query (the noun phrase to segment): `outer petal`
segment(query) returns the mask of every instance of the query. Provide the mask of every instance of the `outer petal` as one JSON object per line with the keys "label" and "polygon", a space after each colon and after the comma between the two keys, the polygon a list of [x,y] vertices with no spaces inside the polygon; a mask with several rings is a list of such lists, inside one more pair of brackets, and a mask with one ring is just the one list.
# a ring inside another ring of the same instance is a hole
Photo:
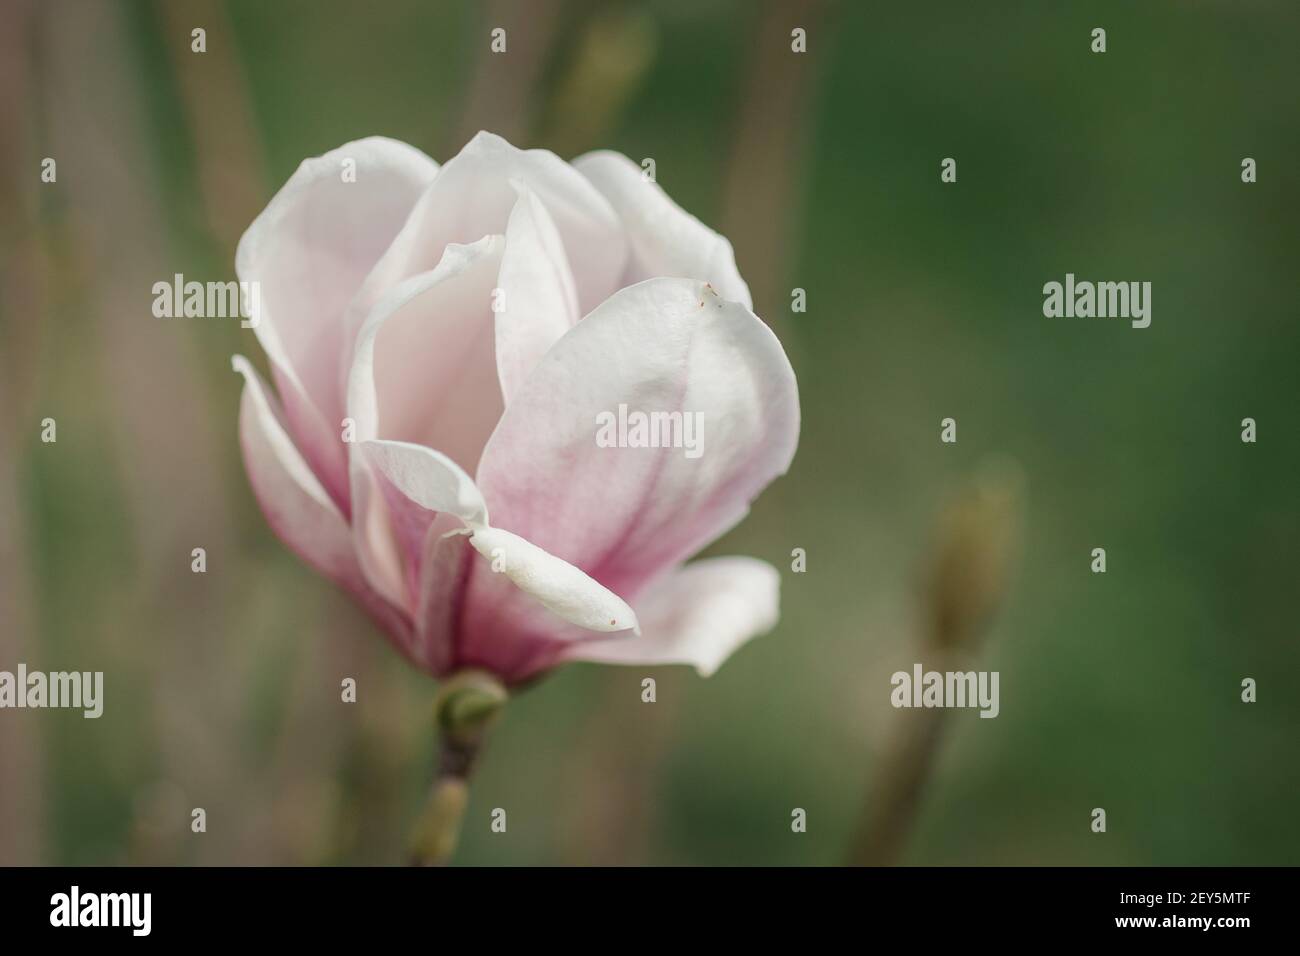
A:
{"label": "outer petal", "polygon": [[503,299],[496,315],[496,355],[502,395],[507,404],[539,360],[580,318],[576,289],[560,235],[550,215],[535,193],[521,182],[515,182],[518,197],[506,228],[506,242],[498,284]]}
{"label": "outer petal", "polygon": [[246,378],[240,409],[240,436],[245,465],[254,494],[274,532],[311,567],[354,594],[405,651],[409,650],[411,628],[405,618],[368,586],[354,555],[351,533],[344,518],[289,438],[280,413],[261,378],[244,357],[235,355],[232,366]]}
{"label": "outer petal", "polygon": [[365,283],[354,307],[355,322],[359,322],[385,291],[404,279],[434,267],[449,243],[468,243],[485,234],[502,234],[517,197],[511,181],[525,182],[550,213],[563,240],[569,261],[580,264],[576,279],[580,309],[587,312],[617,288],[629,254],[621,223],[604,197],[581,174],[547,150],[518,150],[500,137],[480,131],[457,156],[445,164],[419,200],[403,228]]}
{"label": "outer petal", "polygon": [[[799,413],[795,376],[774,334],[745,307],[722,300],[703,283],[680,279],[653,279],[619,292],[577,325],[543,358],[506,412],[484,451],[476,482],[492,508],[494,525],[512,531],[585,571],[629,600],[644,582],[696,552],[739,521],[762,488],[788,468],[798,439]],[[630,411],[698,414],[702,425],[697,458],[681,447],[597,447],[598,417],[617,414],[622,404]],[[471,600],[480,579],[471,580]]]}
{"label": "outer petal", "polygon": [[483,527],[472,532],[471,543],[480,554],[494,563],[500,561],[501,572],[518,587],[562,620],[587,630],[602,632],[638,630],[636,615],[623,600],[578,569],[520,537],[500,529]]}
{"label": "outer petal", "polygon": [[775,626],[779,613],[779,574],[770,564],[746,557],[723,557],[696,561],[672,572],[652,585],[635,604],[642,626],[642,634],[624,639],[587,641],[566,646],[564,659],[621,664],[691,664],[704,676],[710,676],[740,645]]}
{"label": "outer petal", "polygon": [[739,274],[730,242],[678,206],[656,182],[645,179],[641,167],[624,155],[610,151],[596,151],[577,158],[573,164],[610,201],[625,225],[632,248],[632,257],[622,284],[632,284],[658,275],[699,279],[711,283],[721,296],[753,309],[749,288]]}
{"label": "outer petal", "polygon": [[[258,282],[256,334],[268,356],[284,399],[288,422],[309,463],[342,508],[347,509],[345,455],[338,435],[343,402],[339,381],[340,361],[351,345],[343,326],[346,307],[364,278],[394,238],[420,194],[433,179],[438,167],[419,150],[393,140],[376,137],[350,143],[303,163],[241,238],[235,260],[240,281]],[[345,168],[356,175],[345,180]]]}

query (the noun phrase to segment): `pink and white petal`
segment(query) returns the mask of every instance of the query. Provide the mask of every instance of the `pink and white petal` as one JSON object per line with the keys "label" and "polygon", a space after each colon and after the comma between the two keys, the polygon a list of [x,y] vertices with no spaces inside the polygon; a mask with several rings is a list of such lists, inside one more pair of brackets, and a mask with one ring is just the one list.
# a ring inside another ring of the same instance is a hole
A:
{"label": "pink and white petal", "polygon": [[448,533],[463,527],[461,520],[447,514],[439,514],[426,531],[424,547],[419,564],[418,598],[415,619],[416,625],[415,648],[424,668],[438,677],[446,676],[456,668],[456,644],[461,615],[463,593],[474,556],[466,535]]}
{"label": "pink and white petal", "polygon": [[562,653],[565,659],[617,664],[661,665],[666,664],[690,664],[704,677],[711,676],[731,654],[747,641],[774,628],[779,616],[779,573],[766,562],[744,557],[719,557],[693,562],[673,571],[650,586],[634,605],[643,629],[640,635],[621,639],[584,641],[567,645]]}
{"label": "pink and white petal", "polygon": [[493,234],[468,245],[450,245],[434,269],[401,282],[377,303],[360,331],[348,383],[347,409],[356,426],[355,437],[358,441],[379,437],[435,447],[469,471],[476,468],[483,446],[503,411],[495,354],[495,334],[492,300],[506,240]]}
{"label": "pink and white petal", "polygon": [[[513,532],[582,570],[629,601],[649,579],[695,553],[737,523],[761,490],[789,467],[799,435],[799,408],[795,376],[775,334],[745,307],[719,298],[704,282],[660,277],[620,291],[573,328],[544,357],[505,412],[482,456],[476,483],[493,510],[493,525]],[[696,451],[683,447],[598,447],[598,421],[618,414],[621,404],[630,412],[680,414],[679,423],[694,422],[699,434],[688,436],[683,426],[668,439],[696,440]]]}
{"label": "pink and white petal", "polygon": [[[435,269],[402,282],[378,303],[360,331],[348,383],[347,411],[355,426],[355,442],[384,437],[438,449],[463,467],[475,468],[486,440],[503,409],[496,369],[491,301],[505,239],[489,235],[468,246],[450,245]],[[349,467],[352,502],[352,522],[360,563],[371,583],[391,600],[411,607],[415,599],[411,585],[411,562],[404,558],[390,509],[368,463],[354,452]]]}
{"label": "pink and white petal", "polygon": [[[373,137],[349,143],[318,157],[305,160],[243,235],[236,254],[236,269],[241,281],[258,283],[259,306],[255,331],[272,364],[294,428],[312,427],[306,405],[332,433],[345,405],[338,375],[343,355],[351,349],[344,327],[345,310],[361,283],[400,230],[416,201],[436,175],[437,165],[417,149],[387,138]],[[312,457],[324,453],[326,467],[341,468],[344,458],[336,440],[316,449],[319,436],[311,435]]]}
{"label": "pink and white petal", "polygon": [[343,515],[350,520],[351,506],[348,480],[347,453],[342,438],[341,420],[338,428],[330,424],[304,389],[299,379],[270,359],[272,375],[282,402],[283,417],[286,428],[308,464]]}
{"label": "pink and white petal", "polygon": [[487,524],[487,510],[471,479],[449,458],[423,446],[371,439],[358,445],[358,457],[369,467],[382,496],[386,519],[398,549],[406,591],[404,596],[417,624],[417,644],[423,663],[436,674],[444,671],[451,651],[455,622],[446,603],[434,604],[435,599],[452,599],[462,578],[463,542],[439,540],[450,532]]}
{"label": "pink and white petal", "polygon": [[[612,640],[619,641],[641,632],[636,613],[622,598],[579,570],[517,536],[496,528],[477,529],[468,541],[482,557],[465,561],[454,654],[457,666],[488,669],[512,686],[525,683],[560,663],[566,646],[618,633]],[[460,535],[448,540],[465,540]]]}
{"label": "pink and white petal", "polygon": [[275,534],[307,564],[354,595],[405,652],[409,652],[412,630],[409,622],[398,610],[369,587],[357,561],[348,524],[289,437],[281,413],[260,376],[243,356],[235,356],[231,364],[246,380],[241,399],[239,429],[245,467],[256,499]]}
{"label": "pink and white petal", "polygon": [[397,532],[391,512],[382,488],[371,467],[354,451],[350,459],[352,517],[350,523],[358,564],[370,586],[392,604],[409,610],[413,604],[408,565],[403,556],[403,545]]}
{"label": "pink and white petal", "polygon": [[[471,553],[466,562],[455,647],[456,666],[482,668],[490,671],[512,686],[524,683],[555,666],[561,660],[565,646],[572,642],[607,637],[601,633],[587,630],[567,622],[548,609],[534,596],[524,591],[504,573],[495,572],[489,555],[479,556]],[[609,639],[616,641],[625,639],[632,631],[625,631]],[[448,540],[465,540],[462,535]]]}
{"label": "pink and white petal", "polygon": [[574,160],[573,166],[590,180],[610,202],[624,223],[631,244],[632,256],[622,284],[627,285],[658,276],[694,278],[711,283],[721,296],[752,309],[750,291],[738,271],[731,243],[678,206],[656,182],[646,178],[641,167],[621,153],[603,150],[586,154]]}
{"label": "pink and white petal", "polygon": [[568,260],[582,265],[575,277],[580,311],[586,313],[618,287],[629,253],[621,224],[607,200],[582,175],[548,150],[518,150],[500,137],[481,131],[452,159],[445,164],[415,206],[403,228],[365,282],[353,310],[357,324],[386,291],[408,277],[432,269],[449,243],[468,243],[483,235],[503,233],[517,197],[511,181],[523,181],[547,208],[563,240]]}
{"label": "pink and white petal", "polygon": [[[451,245],[435,269],[400,283],[377,305],[360,332],[348,384],[348,414],[354,425],[354,444],[382,436],[438,449],[474,464],[503,407],[495,365],[491,291],[499,267],[504,238],[492,235],[468,246]],[[353,453],[349,465],[353,529],[360,563],[372,585],[391,600],[409,607],[413,604],[411,538],[399,542],[394,516],[369,464]]]}
{"label": "pink and white petal", "polygon": [[498,284],[501,296],[496,313],[496,347],[498,371],[503,399],[507,404],[535,365],[554,343],[581,318],[573,277],[560,235],[547,209],[533,191],[520,180],[514,184],[518,197],[506,227],[506,241]]}
{"label": "pink and white petal", "polygon": [[470,533],[472,546],[513,584],[564,621],[589,630],[608,632],[637,628],[635,616],[623,600],[579,570],[510,532],[488,526],[488,509],[471,478],[447,457],[421,445],[373,439],[358,446],[362,456],[375,470],[400,539],[413,540],[423,549],[425,534],[440,513],[460,520],[459,530]]}

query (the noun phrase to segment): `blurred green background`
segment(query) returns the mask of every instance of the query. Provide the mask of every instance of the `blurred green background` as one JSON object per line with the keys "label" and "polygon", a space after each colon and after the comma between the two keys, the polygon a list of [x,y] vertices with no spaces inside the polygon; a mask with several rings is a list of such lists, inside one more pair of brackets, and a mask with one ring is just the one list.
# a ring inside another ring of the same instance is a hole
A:
{"label": "blurred green background", "polygon": [[[783,620],[705,682],[689,670],[568,666],[514,700],[482,759],[459,863],[827,864],[842,861],[905,713],[889,708],[889,675],[919,659],[923,570],[935,546],[936,517],[990,455],[1017,460],[1025,477],[1021,558],[978,665],[1001,673],[1001,716],[952,713],[904,860],[922,864],[1300,864],[1297,428],[1300,333],[1296,304],[1299,7],[1293,2],[912,3],[534,0],[530,2],[16,2],[0,11],[3,287],[0,296],[0,668],[106,671],[106,714],[94,721],[69,711],[0,711],[0,863],[398,863],[433,766],[432,682],[406,667],[349,601],[305,568],[271,535],[250,494],[237,450],[235,351],[262,357],[251,332],[226,319],[161,321],[151,316],[152,283],[173,276],[232,279],[234,243],[301,160],[370,133],[405,139],[444,162],[480,127],[569,158],[597,146],[656,159],[658,182],[683,206],[730,237],[761,314],[779,333],[799,377],[805,424],[794,467],[712,553],[762,556],[783,570]],[[1069,272],[1085,279],[1152,281],[1153,324],[1042,317],[1042,285]],[[489,30],[507,28],[508,54],[489,54]],[[940,444],[939,421],[957,418],[958,444]],[[1091,548],[1107,548],[1108,573],[1089,573]],[[640,702],[642,677],[658,678],[658,703]],[[44,156],[57,158],[58,184],[39,182]],[[339,682],[358,679],[358,703],[340,703]],[[488,831],[494,807],[508,810],[507,835]],[[939,182],[942,158],[958,160],[957,184]],[[1089,831],[1091,808],[1107,809],[1108,833]],[[808,53],[790,53],[792,28],[808,30]],[[207,548],[208,573],[191,573],[190,550]],[[207,53],[190,53],[190,29],[207,29]],[[190,833],[190,808],[207,810],[207,833]],[[807,289],[808,312],[791,314],[791,288]],[[40,443],[42,418],[57,419],[58,443]],[[1257,159],[1259,182],[1241,183],[1240,161]],[[1246,676],[1259,681],[1258,703],[1239,701]],[[1258,443],[1239,441],[1245,416],[1258,421]],[[1108,52],[1089,51],[1095,26],[1108,30]],[[789,571],[794,547],[807,549],[807,573]],[[790,832],[794,807],[808,811],[807,833]]]}

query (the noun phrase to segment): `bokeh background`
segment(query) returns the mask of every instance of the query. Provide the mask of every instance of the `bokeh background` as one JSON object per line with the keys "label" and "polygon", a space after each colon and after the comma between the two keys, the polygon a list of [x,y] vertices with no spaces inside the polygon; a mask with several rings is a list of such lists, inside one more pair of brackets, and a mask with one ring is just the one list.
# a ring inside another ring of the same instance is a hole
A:
{"label": "bokeh background", "polygon": [[[951,714],[902,859],[917,864],[1300,864],[1297,428],[1300,333],[1296,303],[1299,7],[1293,2],[908,3],[540,0],[471,2],[11,0],[0,9],[0,242],[0,668],[104,670],[107,710],[97,722],[70,711],[0,711],[0,863],[398,863],[433,767],[432,682],[407,668],[349,601],[298,563],[264,525],[243,475],[234,428],[240,384],[229,355],[261,352],[235,320],[155,320],[151,284],[172,277],[229,280],[238,236],[303,158],[376,132],[411,142],[443,162],[481,127],[567,157],[601,146],[656,160],[658,180],[679,203],[731,238],[761,314],[782,338],[799,378],[805,425],[794,468],[759,500],[749,520],[710,551],[762,556],[783,569],[783,620],[706,681],[687,670],[570,666],[516,698],[482,759],[458,861],[468,863],[830,864],[843,860],[907,713],[889,708],[889,675],[916,662],[940,517],[991,457],[1015,462],[1023,478],[1018,559],[978,665],[1001,673],[1001,716]],[[1153,323],[1043,318],[1041,286],[1065,276],[1153,282]],[[489,30],[507,28],[508,54],[489,54]],[[493,807],[508,809],[508,834],[488,832]],[[1091,548],[1107,548],[1108,573],[1089,573]],[[957,418],[958,443],[940,444],[939,421]],[[958,183],[940,184],[939,162],[957,158]],[[357,678],[359,702],[341,704],[339,682]],[[642,677],[658,679],[658,703],[640,702]],[[207,810],[207,834],[190,833],[190,808]],[[39,181],[44,156],[57,158],[58,184]],[[1108,53],[1089,52],[1094,26],[1108,30]],[[808,30],[808,53],[790,53],[792,28]],[[207,548],[208,573],[191,573],[190,550]],[[1107,809],[1108,833],[1090,832],[1091,808]],[[40,443],[42,418],[57,419],[57,444]],[[1258,183],[1240,182],[1244,156],[1258,160]],[[790,312],[791,288],[807,289],[807,313]],[[1245,416],[1258,421],[1258,443],[1239,441]],[[1258,680],[1258,703],[1239,701],[1246,676]],[[195,26],[207,29],[207,53],[189,51]],[[794,547],[807,549],[807,572],[789,571]],[[790,832],[794,807],[807,810],[807,833]]]}

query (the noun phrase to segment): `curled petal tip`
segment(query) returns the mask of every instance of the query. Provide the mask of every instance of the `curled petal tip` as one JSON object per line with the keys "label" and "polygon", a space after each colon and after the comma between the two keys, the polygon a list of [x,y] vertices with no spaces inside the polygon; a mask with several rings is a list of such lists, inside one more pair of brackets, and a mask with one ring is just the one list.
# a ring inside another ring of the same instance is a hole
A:
{"label": "curled petal tip", "polygon": [[515,585],[563,620],[588,630],[607,633],[639,628],[635,613],[625,601],[578,568],[538,547],[525,539],[502,529],[483,526],[473,530],[471,545],[492,563],[493,570],[505,574]]}

